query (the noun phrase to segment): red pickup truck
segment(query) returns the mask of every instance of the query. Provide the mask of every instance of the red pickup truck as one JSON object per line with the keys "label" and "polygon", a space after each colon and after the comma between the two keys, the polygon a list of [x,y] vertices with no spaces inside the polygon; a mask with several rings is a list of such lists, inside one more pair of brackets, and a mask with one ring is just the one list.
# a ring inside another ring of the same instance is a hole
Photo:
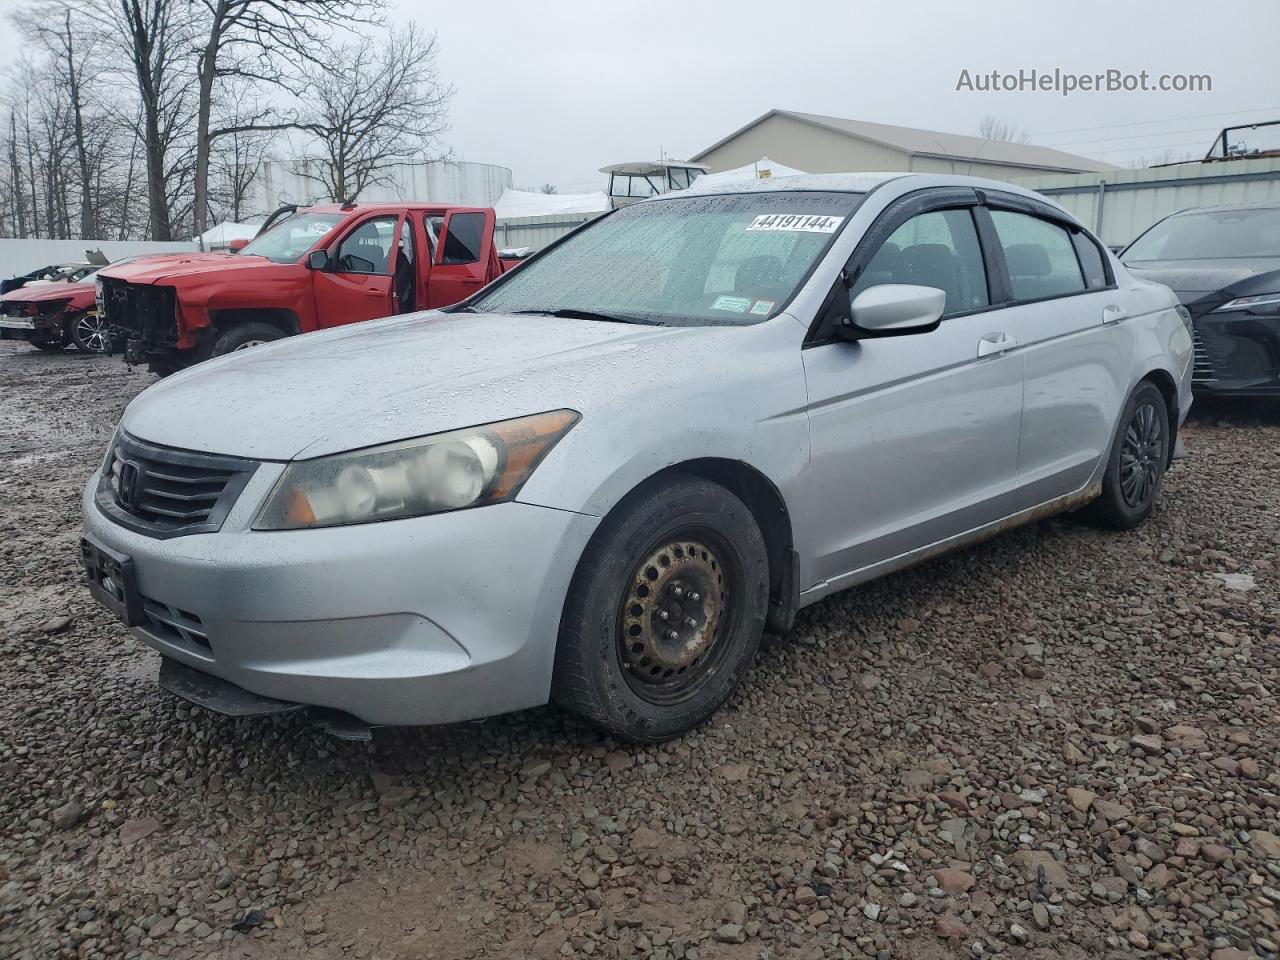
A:
{"label": "red pickup truck", "polygon": [[494,210],[426,204],[347,204],[277,210],[251,242],[238,252],[182,255],[106,268],[98,273],[98,303],[115,349],[123,348],[127,363],[146,363],[161,376],[201,360],[294,334],[456,303],[471,295],[516,262],[500,259],[494,243]]}

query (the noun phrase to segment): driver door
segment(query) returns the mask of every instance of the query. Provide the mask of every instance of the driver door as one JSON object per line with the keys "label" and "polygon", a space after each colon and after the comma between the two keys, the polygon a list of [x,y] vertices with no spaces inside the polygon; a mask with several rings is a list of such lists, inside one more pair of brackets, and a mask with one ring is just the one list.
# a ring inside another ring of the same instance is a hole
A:
{"label": "driver door", "polygon": [[311,272],[318,328],[325,328],[390,316],[396,312],[393,296],[393,252],[402,218],[400,214],[380,214],[367,217],[357,222],[329,248],[330,268]]}
{"label": "driver door", "polygon": [[1006,311],[994,308],[972,205],[953,195],[909,198],[890,208],[870,230],[850,264],[851,292],[836,284],[837,309],[847,316],[849,296],[878,283],[915,284],[943,289],[947,297],[941,324],[931,332],[812,344],[802,351],[809,397],[814,558],[811,582],[854,583],[871,567],[996,521],[1010,513],[1015,493],[1023,385],[1023,358],[1003,332]]}

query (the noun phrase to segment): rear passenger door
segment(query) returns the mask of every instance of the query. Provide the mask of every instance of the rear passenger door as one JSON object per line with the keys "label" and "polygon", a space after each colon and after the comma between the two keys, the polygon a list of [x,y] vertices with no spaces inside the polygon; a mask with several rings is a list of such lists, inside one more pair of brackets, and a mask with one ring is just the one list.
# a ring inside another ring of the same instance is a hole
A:
{"label": "rear passenger door", "polygon": [[[812,340],[802,352],[808,390],[811,439],[811,498],[816,580],[835,584],[856,582],[858,572],[1005,517],[1016,489],[1016,466],[1022,399],[1022,366],[999,309],[994,311],[974,214],[977,198],[973,190],[952,188],[912,195],[890,206],[868,230],[844,271],[849,282],[837,282]],[[839,343],[821,333],[848,315],[849,296],[869,287],[889,283],[938,287],[947,294],[943,318],[936,331]]]}
{"label": "rear passenger door", "polygon": [[496,273],[496,253],[493,244],[495,218],[492,209],[455,208],[447,212],[425,214],[424,223],[435,250],[426,293],[426,309],[447,306],[465,299],[483,287]]}
{"label": "rear passenger door", "polygon": [[1107,454],[1133,364],[1134,344],[1107,259],[1092,236],[1050,209],[1019,198],[988,196],[988,216],[999,255],[1004,261],[1008,321],[1023,358],[1025,385],[1018,463],[1018,509],[1027,508],[1079,490],[1087,483],[1101,458]]}

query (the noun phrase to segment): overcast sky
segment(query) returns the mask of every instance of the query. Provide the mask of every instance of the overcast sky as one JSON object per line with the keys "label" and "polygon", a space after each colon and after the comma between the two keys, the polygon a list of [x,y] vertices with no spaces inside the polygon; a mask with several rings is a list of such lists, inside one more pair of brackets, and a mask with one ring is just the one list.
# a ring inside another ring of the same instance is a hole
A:
{"label": "overcast sky", "polygon": [[[412,18],[440,35],[442,76],[457,87],[447,142],[458,158],[507,165],[519,186],[555,182],[563,193],[603,188],[599,166],[666,155],[686,159],[770,108],[780,108],[973,135],[983,114],[993,114],[1026,128],[1034,142],[1120,164],[1161,159],[1166,151],[1201,156],[1223,125],[1280,117],[1280,2],[1273,0],[1076,0],[1049,5],[1025,0],[727,0],[719,3],[684,0],[614,3],[603,0],[454,0],[391,0],[399,5],[392,19]],[[1088,73],[1107,70],[1212,75],[1211,93],[957,93],[960,73],[1033,69]],[[0,29],[0,59],[11,61],[20,50],[12,31]],[[0,0],[0,10],[12,10],[17,0]]]}
{"label": "overcast sky", "polygon": [[[1280,4],[1274,0],[1078,0],[1049,4],[1019,0],[729,0],[720,3],[673,0],[615,3],[587,0],[454,2],[399,0],[402,13],[439,32],[442,74],[457,87],[448,139],[458,157],[512,167],[516,184],[557,183],[563,193],[601,188],[605,179],[595,172],[605,164],[667,155],[682,159],[706,147],[772,107],[969,134],[984,114],[995,114],[1026,127],[1035,142],[1121,164],[1171,149],[1202,156],[1223,124],[1280,118]],[[1214,84],[1210,93],[957,93],[959,71],[1054,69],[1084,73],[1113,68],[1132,73],[1209,73]]]}

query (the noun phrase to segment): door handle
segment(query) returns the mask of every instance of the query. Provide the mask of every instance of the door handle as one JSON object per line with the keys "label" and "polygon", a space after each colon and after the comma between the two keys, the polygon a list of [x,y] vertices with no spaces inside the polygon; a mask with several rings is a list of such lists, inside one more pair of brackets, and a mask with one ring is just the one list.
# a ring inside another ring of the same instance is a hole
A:
{"label": "door handle", "polygon": [[1108,305],[1102,309],[1102,322],[1105,324],[1114,324],[1126,318],[1125,310],[1117,305]]}
{"label": "door handle", "polygon": [[378,288],[372,287],[371,288],[367,288],[365,292],[367,296],[374,297],[381,297],[386,296],[386,292]]}
{"label": "door handle", "polygon": [[1017,340],[1006,333],[1000,333],[990,333],[984,336],[979,340],[977,354],[978,358],[1002,354],[1017,345]]}

